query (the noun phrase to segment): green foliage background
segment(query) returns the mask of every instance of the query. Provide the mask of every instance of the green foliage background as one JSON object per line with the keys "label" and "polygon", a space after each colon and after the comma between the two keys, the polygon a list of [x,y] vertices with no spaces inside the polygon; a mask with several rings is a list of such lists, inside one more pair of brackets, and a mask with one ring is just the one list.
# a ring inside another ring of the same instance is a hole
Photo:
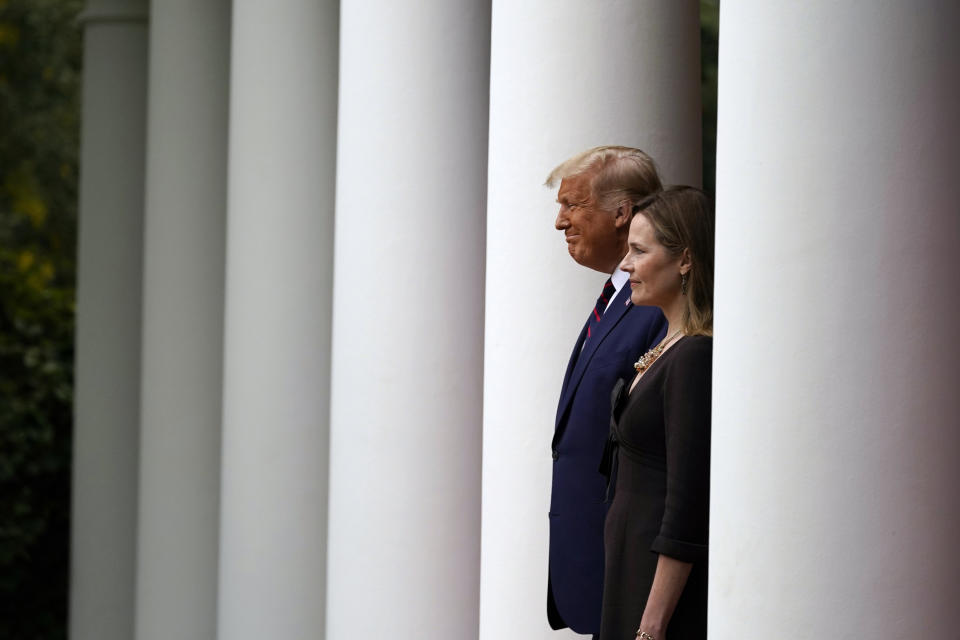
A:
{"label": "green foliage background", "polygon": [[[72,420],[77,174],[81,56],[81,33],[76,20],[84,0],[0,0],[0,640],[52,640],[66,637]],[[712,194],[715,188],[717,57],[719,0],[700,0],[703,100],[704,188]]]}
{"label": "green foliage background", "polygon": [[76,18],[82,4],[81,0],[0,0],[0,255],[0,639],[65,639],[67,605],[74,303],[78,133],[81,44]]}
{"label": "green foliage background", "polygon": [[707,192],[715,196],[716,158],[718,61],[719,9],[719,0],[700,0],[701,39],[702,118],[703,160],[703,188]]}

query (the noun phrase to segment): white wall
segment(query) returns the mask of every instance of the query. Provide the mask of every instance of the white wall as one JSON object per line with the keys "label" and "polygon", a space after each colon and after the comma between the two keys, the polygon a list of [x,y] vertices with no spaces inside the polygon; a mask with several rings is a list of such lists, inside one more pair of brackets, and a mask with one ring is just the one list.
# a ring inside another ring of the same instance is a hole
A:
{"label": "white wall", "polygon": [[655,157],[667,182],[699,184],[701,171],[698,3],[669,1],[582,3],[537,1],[493,3],[491,78],[485,346],[481,639],[565,637],[550,630],[546,618],[548,519],[551,463],[550,446],[559,392],[569,353],[606,277],[577,265],[568,256],[563,236],[554,229],[556,192],[541,186],[552,168],[576,152],[605,143],[640,147]]}
{"label": "white wall", "polygon": [[218,635],[222,640],[315,639],[324,625],[330,343],[337,68],[337,2],[236,0],[233,6],[228,188],[227,250]]}
{"label": "white wall", "polygon": [[141,295],[147,48],[147,11],[144,1],[133,0],[126,2],[89,2],[80,19],[84,27],[84,63],[79,194],[78,267],[74,416],[69,633],[76,640],[127,640],[133,635],[136,544]]}
{"label": "white wall", "polygon": [[136,621],[136,639],[213,638],[216,628],[217,573],[223,342],[224,266],[230,5],[226,0],[214,2],[155,2],[151,9],[146,199],[145,203],[140,463]]}
{"label": "white wall", "polygon": [[956,330],[960,323],[960,290],[956,285],[960,225],[956,154],[960,48],[952,30],[960,14],[955,2],[837,4],[819,1],[796,4],[753,2],[724,4],[721,13],[715,369],[711,553],[710,634],[714,640],[784,638],[810,633],[848,640],[874,636],[955,638],[958,626],[960,510],[956,497],[960,444]]}
{"label": "white wall", "polygon": [[328,639],[389,636],[442,640],[476,637],[478,611],[481,424],[483,352],[484,229],[489,61],[489,6],[469,0],[431,0],[415,6],[385,0],[367,3],[349,2],[342,5],[332,395]]}

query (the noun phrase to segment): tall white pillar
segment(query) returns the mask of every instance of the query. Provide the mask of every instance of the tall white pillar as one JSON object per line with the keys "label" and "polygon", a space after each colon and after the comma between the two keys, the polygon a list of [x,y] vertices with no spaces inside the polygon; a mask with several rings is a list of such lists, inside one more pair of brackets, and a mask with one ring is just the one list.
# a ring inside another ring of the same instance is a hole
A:
{"label": "tall white pillar", "polygon": [[337,68],[337,2],[238,0],[233,3],[228,189],[228,209],[218,638],[225,640],[276,638],[295,640],[320,638],[324,625],[330,338]]}
{"label": "tall white pillar", "polygon": [[136,636],[137,640],[214,638],[216,621],[222,349],[230,8],[228,0],[209,2],[155,2],[151,7],[150,74],[144,256],[143,329]]}
{"label": "tall white pillar", "polygon": [[537,0],[529,2],[494,2],[492,40],[483,463],[483,540],[481,606],[481,639],[566,637],[549,630],[546,613],[550,447],[559,392],[569,353],[604,277],[572,262],[561,234],[554,229],[556,193],[541,186],[550,169],[575,153],[604,143],[641,147],[657,161],[666,183],[700,184],[701,169],[699,43],[698,4],[692,1],[659,0],[582,3]]}
{"label": "tall white pillar", "polygon": [[960,269],[960,187],[956,146],[960,136],[960,46],[955,33],[960,7],[952,1],[836,3],[820,0],[800,4],[754,1],[722,4],[720,58],[716,321],[709,627],[712,640],[827,636],[838,639],[881,637],[954,638],[960,628],[960,557],[955,550],[960,534],[960,431],[959,426],[960,292],[955,281]]}
{"label": "tall white pillar", "polygon": [[136,530],[141,297],[141,265],[147,53],[147,10],[145,1],[105,2],[90,1],[80,18],[84,28],[84,72],[81,135],[73,474],[69,635],[76,640],[128,640],[133,632]]}
{"label": "tall white pillar", "polygon": [[417,4],[379,0],[344,3],[342,10],[332,412],[328,638],[397,637],[433,640],[476,637],[478,616],[484,233],[489,65],[489,5],[471,0],[428,0]]}

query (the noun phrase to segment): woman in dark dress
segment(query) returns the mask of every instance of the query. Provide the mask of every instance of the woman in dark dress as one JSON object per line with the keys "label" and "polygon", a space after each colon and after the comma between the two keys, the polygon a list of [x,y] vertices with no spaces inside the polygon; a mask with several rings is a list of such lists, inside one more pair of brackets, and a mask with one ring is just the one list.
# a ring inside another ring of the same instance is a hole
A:
{"label": "woman in dark dress", "polygon": [[633,304],[659,306],[669,323],[665,340],[638,360],[636,377],[621,384],[615,401],[610,445],[616,471],[615,494],[605,525],[605,578],[600,639],[704,640],[706,636],[712,330],[714,213],[710,200],[700,191],[690,187],[673,187],[636,205],[629,233],[629,250],[620,267],[629,273]]}

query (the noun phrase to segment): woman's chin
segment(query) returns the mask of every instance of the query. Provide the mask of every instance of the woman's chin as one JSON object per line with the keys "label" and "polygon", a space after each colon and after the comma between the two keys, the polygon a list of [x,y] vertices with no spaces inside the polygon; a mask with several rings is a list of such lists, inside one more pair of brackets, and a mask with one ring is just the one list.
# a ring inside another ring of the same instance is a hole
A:
{"label": "woman's chin", "polygon": [[639,295],[635,292],[631,292],[631,303],[635,306],[648,306],[662,308],[661,304],[658,304],[658,301],[645,296]]}

